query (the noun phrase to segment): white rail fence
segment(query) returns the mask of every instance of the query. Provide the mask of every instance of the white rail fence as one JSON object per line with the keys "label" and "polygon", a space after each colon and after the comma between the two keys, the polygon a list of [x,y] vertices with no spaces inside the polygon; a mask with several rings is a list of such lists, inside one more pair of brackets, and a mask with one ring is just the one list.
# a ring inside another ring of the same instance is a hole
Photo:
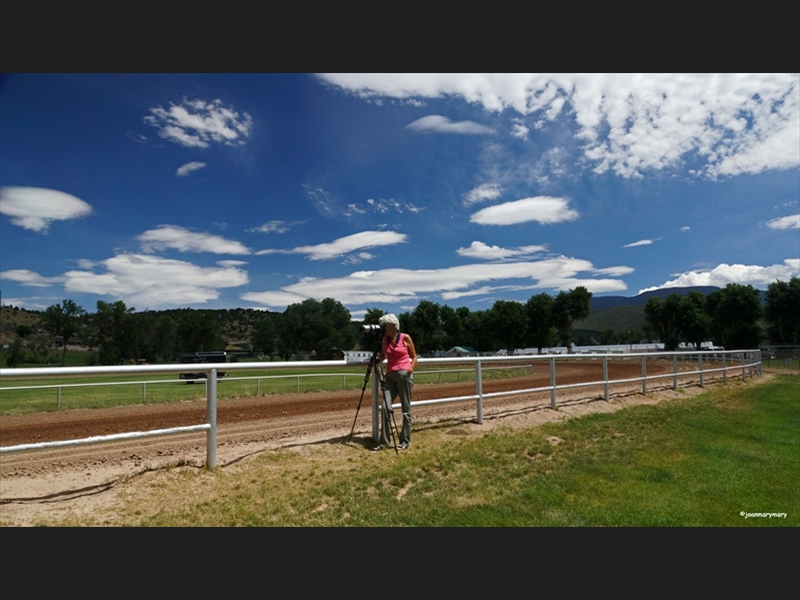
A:
{"label": "white rail fence", "polygon": [[[475,401],[477,423],[483,423],[483,400],[508,396],[549,392],[551,408],[557,408],[557,390],[603,386],[605,401],[609,400],[610,385],[641,382],[641,394],[646,394],[648,384],[661,379],[672,379],[672,387],[677,390],[679,378],[698,376],[700,386],[704,386],[708,376],[721,373],[724,383],[731,377],[745,379],[761,374],[761,353],[757,350],[746,351],[654,352],[634,354],[572,355],[436,358],[419,360],[419,366],[470,365],[474,370],[475,394],[412,402],[412,406],[417,406]],[[369,367],[367,362],[357,363],[342,361],[320,361],[316,362],[192,364],[191,372],[206,372],[206,424],[147,431],[129,432],[105,436],[0,447],[0,454],[76,446],[100,443],[206,431],[206,467],[216,469],[217,426],[217,368],[226,372],[280,369],[302,369],[306,371],[357,366]],[[187,372],[187,365],[136,365],[138,366],[0,369],[0,380],[27,377],[45,378],[52,377],[162,374]],[[518,365],[527,366],[546,363],[549,371],[549,384],[543,387],[523,388],[499,392],[483,392],[483,372],[501,365]],[[557,365],[569,362],[602,363],[602,379],[589,382],[558,384]],[[641,376],[615,380],[609,378],[609,359],[614,363],[636,361],[641,363]],[[372,372],[372,436],[377,441],[381,395],[378,380]],[[647,363],[654,360],[672,361],[672,370],[667,373],[647,374]],[[116,384],[143,385],[149,382],[121,382]],[[66,384],[34,387],[64,387]],[[1,390],[23,389],[4,386]],[[112,383],[90,385],[116,385]],[[687,369],[686,361],[692,363]]]}

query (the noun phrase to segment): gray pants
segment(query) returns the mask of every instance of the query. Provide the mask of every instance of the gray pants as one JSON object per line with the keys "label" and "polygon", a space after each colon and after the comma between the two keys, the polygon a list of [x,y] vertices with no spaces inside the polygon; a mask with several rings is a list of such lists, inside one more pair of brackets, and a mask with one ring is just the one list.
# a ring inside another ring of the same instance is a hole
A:
{"label": "gray pants", "polygon": [[412,420],[411,411],[411,395],[414,383],[412,374],[405,370],[386,372],[385,391],[383,402],[389,407],[390,411],[382,411],[383,415],[380,436],[380,444],[386,447],[392,446],[391,439],[391,404],[399,395],[403,417],[402,429],[399,434],[399,444],[410,444]]}

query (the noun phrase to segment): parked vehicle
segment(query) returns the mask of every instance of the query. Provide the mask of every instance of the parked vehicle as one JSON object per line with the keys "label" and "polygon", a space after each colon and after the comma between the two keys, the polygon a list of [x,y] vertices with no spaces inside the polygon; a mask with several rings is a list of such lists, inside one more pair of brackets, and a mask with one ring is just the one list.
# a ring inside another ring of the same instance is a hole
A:
{"label": "parked vehicle", "polygon": [[[227,353],[223,351],[212,351],[210,352],[198,352],[182,353],[180,356],[180,363],[185,364],[204,364],[227,363]],[[192,383],[196,380],[207,379],[207,372],[187,372],[185,373],[180,373],[179,378],[187,381],[187,383]],[[217,380],[222,379],[227,376],[227,372],[217,370]]]}

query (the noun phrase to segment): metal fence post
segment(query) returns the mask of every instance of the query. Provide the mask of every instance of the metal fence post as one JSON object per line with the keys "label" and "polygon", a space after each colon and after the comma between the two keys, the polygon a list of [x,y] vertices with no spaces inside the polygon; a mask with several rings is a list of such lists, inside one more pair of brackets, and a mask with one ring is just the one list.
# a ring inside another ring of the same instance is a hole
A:
{"label": "metal fence post", "polygon": [[723,352],[722,356],[723,378],[723,382],[727,384],[727,355]]}
{"label": "metal fence post", "polygon": [[702,354],[699,354],[698,357],[699,375],[700,387],[705,387],[704,384],[704,378],[703,365]]}
{"label": "metal fence post", "polygon": [[646,381],[646,357],[642,355],[642,394],[646,396],[646,388],[647,390]]}
{"label": "metal fence post", "polygon": [[477,360],[475,368],[476,389],[477,399],[477,420],[478,424],[482,424],[483,422],[482,388],[482,376],[481,361]]}
{"label": "metal fence post", "polygon": [[603,369],[604,389],[604,393],[605,401],[608,402],[609,400],[609,386],[608,363],[608,358],[605,354],[603,357]]}
{"label": "metal fence post", "polygon": [[673,354],[673,390],[678,390],[678,365],[677,354]]}
{"label": "metal fence post", "polygon": [[59,385],[57,392],[57,410],[60,410],[61,404],[61,388]]}
{"label": "metal fence post", "polygon": [[146,382],[143,382],[142,387],[142,403],[145,404],[146,404]]}
{"label": "metal fence post", "polygon": [[206,467],[211,470],[216,469],[216,452],[217,430],[217,373],[216,369],[212,369],[207,374],[206,386],[207,400],[207,422],[210,428],[207,432],[207,454]]}
{"label": "metal fence post", "polygon": [[555,363],[555,357],[550,357],[550,374],[551,396],[551,409],[557,409],[556,398],[556,386]]}

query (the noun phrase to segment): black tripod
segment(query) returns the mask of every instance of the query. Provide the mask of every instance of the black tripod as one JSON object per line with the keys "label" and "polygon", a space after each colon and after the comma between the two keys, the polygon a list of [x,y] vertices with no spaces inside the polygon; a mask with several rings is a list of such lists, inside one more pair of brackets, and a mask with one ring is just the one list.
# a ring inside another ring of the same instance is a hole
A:
{"label": "black tripod", "polygon": [[380,349],[380,344],[377,350],[372,354],[366,371],[359,402],[350,435],[348,439],[348,444],[352,439],[358,416],[368,382],[373,368],[376,370],[382,396],[381,413],[382,420],[381,425],[382,430],[389,426],[396,455],[399,454],[397,443],[397,438],[399,438],[398,428],[392,407],[392,400],[387,392],[385,385],[385,378],[379,361]]}

